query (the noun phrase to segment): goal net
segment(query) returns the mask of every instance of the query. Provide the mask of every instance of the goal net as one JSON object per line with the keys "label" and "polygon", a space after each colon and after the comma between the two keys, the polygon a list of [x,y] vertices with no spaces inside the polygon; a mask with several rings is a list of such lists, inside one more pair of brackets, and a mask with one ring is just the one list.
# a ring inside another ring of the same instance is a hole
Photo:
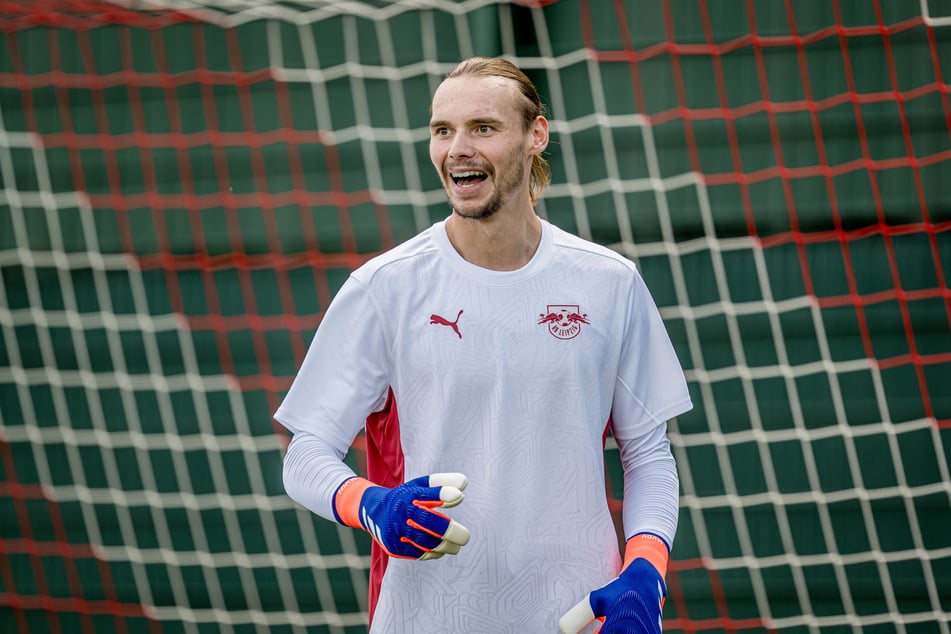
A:
{"label": "goal net", "polygon": [[[457,60],[475,54],[508,56],[535,80],[551,113],[553,183],[537,211],[557,225],[634,259],[651,288],[686,370],[696,408],[670,424],[681,476],[682,510],[668,581],[665,629],[686,632],[947,632],[951,600],[951,165],[951,3],[946,0],[766,2],[537,0],[533,2],[448,1],[42,0],[0,6],[0,630],[26,632],[357,632],[366,631],[368,536],[312,516],[287,499],[280,479],[286,433],[271,419],[329,302],[352,268],[448,215],[444,193],[427,157],[429,95]],[[605,452],[614,512],[621,493],[616,447]],[[361,470],[366,456],[359,443],[346,459]]]}

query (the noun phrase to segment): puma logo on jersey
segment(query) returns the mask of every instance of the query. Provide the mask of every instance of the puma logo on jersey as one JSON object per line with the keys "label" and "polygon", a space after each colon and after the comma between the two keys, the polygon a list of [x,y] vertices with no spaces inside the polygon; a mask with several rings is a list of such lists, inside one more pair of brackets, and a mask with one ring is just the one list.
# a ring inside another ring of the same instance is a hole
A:
{"label": "puma logo on jersey", "polygon": [[461,340],[462,336],[458,326],[459,319],[464,310],[459,310],[455,321],[450,321],[439,315],[433,313],[430,317],[430,325],[441,325],[450,327],[457,335]]}

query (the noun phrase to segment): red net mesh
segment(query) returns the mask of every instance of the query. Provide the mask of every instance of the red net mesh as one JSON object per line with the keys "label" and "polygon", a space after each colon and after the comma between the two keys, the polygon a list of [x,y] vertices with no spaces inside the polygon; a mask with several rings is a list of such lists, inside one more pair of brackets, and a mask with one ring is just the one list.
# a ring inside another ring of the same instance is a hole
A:
{"label": "red net mesh", "polygon": [[[538,210],[556,224],[616,248],[636,259],[659,303],[688,374],[698,407],[671,426],[683,482],[683,515],[669,575],[665,628],[684,630],[929,629],[951,606],[946,590],[951,572],[948,435],[951,424],[951,293],[948,289],[951,217],[947,186],[951,123],[946,72],[951,22],[938,3],[824,3],[592,2],[583,0],[406,8],[381,2],[188,5],[145,11],[105,2],[0,3],[0,133],[3,366],[0,370],[0,620],[22,631],[360,630],[363,626],[368,542],[291,506],[279,483],[283,430],[270,420],[326,307],[350,270],[445,215],[445,201],[425,155],[428,96],[441,74],[465,53],[507,54],[529,71],[552,105],[555,181]],[[608,450],[612,510],[620,511],[616,457]],[[349,459],[362,469],[362,438]]]}

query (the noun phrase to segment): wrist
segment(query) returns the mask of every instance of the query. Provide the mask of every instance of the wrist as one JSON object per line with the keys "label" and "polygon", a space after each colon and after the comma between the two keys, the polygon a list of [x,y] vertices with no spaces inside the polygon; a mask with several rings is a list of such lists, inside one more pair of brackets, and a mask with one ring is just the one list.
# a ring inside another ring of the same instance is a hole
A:
{"label": "wrist", "polygon": [[360,509],[362,498],[367,489],[377,486],[370,481],[360,477],[355,476],[344,481],[335,492],[332,506],[335,518],[341,524],[355,528],[363,528],[360,518]]}
{"label": "wrist", "polygon": [[635,559],[642,558],[652,564],[662,578],[666,578],[670,549],[667,543],[660,537],[651,533],[640,533],[631,537],[626,544],[622,570],[627,568]]}

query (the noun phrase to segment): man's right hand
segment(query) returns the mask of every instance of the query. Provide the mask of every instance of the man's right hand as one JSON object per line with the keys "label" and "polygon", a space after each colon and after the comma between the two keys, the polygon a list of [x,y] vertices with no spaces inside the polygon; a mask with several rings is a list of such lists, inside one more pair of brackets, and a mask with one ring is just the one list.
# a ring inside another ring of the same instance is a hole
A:
{"label": "man's right hand", "polygon": [[334,510],[338,520],[345,525],[366,530],[386,553],[392,557],[423,560],[439,558],[446,554],[456,554],[471,538],[468,529],[446,515],[434,510],[439,507],[450,508],[462,502],[467,480],[461,473],[439,473],[419,477],[391,489],[375,485],[366,479],[355,477],[344,482],[337,490],[334,500]]}

